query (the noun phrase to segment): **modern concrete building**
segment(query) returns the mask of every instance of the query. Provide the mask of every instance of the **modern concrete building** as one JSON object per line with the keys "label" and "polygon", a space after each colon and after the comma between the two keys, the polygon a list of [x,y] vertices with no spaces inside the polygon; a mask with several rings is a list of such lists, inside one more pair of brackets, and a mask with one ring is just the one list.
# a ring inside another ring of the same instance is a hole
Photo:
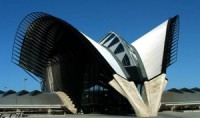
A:
{"label": "modern concrete building", "polygon": [[104,113],[111,112],[115,113],[119,112],[130,112],[132,108],[133,108],[137,116],[145,117],[156,116],[161,104],[160,102],[162,93],[167,82],[166,77],[166,71],[167,67],[174,63],[177,57],[179,17],[177,16],[170,18],[140,38],[129,44],[121,37],[117,33],[111,32],[106,35],[98,42],[96,42],[63,20],[50,15],[49,14],[37,12],[27,15],[21,22],[17,31],[13,47],[12,61],[23,69],[38,81],[41,83],[43,92],[54,92],[61,91],[65,93],[73,103],[78,112],[88,113],[95,112]]}

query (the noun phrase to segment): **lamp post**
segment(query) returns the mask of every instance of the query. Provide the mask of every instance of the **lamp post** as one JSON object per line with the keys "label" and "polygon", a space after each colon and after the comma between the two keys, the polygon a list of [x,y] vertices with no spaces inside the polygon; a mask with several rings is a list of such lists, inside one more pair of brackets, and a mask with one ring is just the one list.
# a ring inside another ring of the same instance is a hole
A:
{"label": "lamp post", "polygon": [[7,86],[4,87],[5,91],[7,91]]}
{"label": "lamp post", "polygon": [[26,81],[29,79],[25,78],[24,78],[24,90],[26,90]]}

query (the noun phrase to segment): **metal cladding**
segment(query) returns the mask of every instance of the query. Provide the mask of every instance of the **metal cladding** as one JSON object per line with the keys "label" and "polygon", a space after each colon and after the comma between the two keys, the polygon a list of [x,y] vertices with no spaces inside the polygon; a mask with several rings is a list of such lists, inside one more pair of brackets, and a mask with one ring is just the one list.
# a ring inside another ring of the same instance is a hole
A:
{"label": "metal cladding", "polygon": [[165,43],[165,48],[166,46],[163,60],[163,70],[161,71],[166,72],[166,68],[176,62],[177,58],[178,47],[179,31],[179,17],[178,15],[174,17],[169,19],[169,21],[167,29],[167,33]]}
{"label": "metal cladding", "polygon": [[[86,113],[90,113],[93,109],[103,111],[110,109],[117,109],[116,106],[122,106],[128,102],[114,90],[114,89],[107,83],[113,79],[113,75],[117,74],[129,81],[134,81],[136,85],[142,85],[146,81],[150,80],[162,73],[166,73],[166,68],[175,62],[177,57],[178,39],[178,33],[179,21],[178,16],[169,19],[131,44],[129,44],[122,38],[114,32],[109,33],[97,43],[83,33],[78,30],[68,23],[60,19],[45,13],[35,12],[26,16],[22,21],[18,27],[13,46],[12,57],[12,62],[18,65],[31,75],[37,76],[41,80],[37,80],[42,83],[42,91],[47,92],[52,92],[61,91],[67,94],[78,110],[82,110]],[[17,94],[22,96],[28,93],[26,91],[22,91]],[[39,90],[30,93],[34,95],[40,94]]]}
{"label": "metal cladding", "polygon": [[147,80],[153,79],[154,78],[162,73],[166,73],[166,68],[175,62],[177,57],[178,40],[179,22],[179,17],[177,16],[174,17],[169,19],[164,22],[158,26],[141,37],[135,41],[131,44],[137,51],[144,67],[143,71],[144,70],[147,76]]}
{"label": "metal cladding", "polygon": [[[47,63],[48,57],[50,54],[50,50],[53,45],[55,38],[56,37],[52,37],[52,34],[56,31],[52,32],[49,28],[55,28],[51,26],[54,21],[50,18],[48,17],[53,17],[43,13],[34,13],[25,17],[19,26],[16,34],[13,47],[13,51],[12,62],[13,62],[23,68],[42,78],[44,77],[44,69]],[[44,34],[48,34],[47,37],[44,37]],[[34,39],[33,37],[34,34]],[[40,51],[43,50],[45,51]]]}
{"label": "metal cladding", "polygon": [[[99,53],[95,49],[85,37],[77,30],[69,24],[66,22],[58,18],[52,16],[45,13],[37,12],[28,15],[24,18],[18,27],[13,46],[12,62],[18,65],[29,72],[30,72],[39,77],[44,79],[45,77],[45,70],[49,62],[56,62],[57,58],[52,56],[56,56],[56,51],[60,53],[62,53],[59,47],[63,47],[61,45],[57,44],[60,40],[68,40],[66,39],[61,39],[70,33],[73,35],[76,35],[77,40],[81,42],[86,43],[85,44],[87,48],[91,48],[91,52],[92,52],[96,55],[99,60],[104,61],[104,59],[99,55],[95,53]],[[108,68],[112,68],[106,63],[108,62],[104,62]],[[65,46],[64,43],[63,46]]]}

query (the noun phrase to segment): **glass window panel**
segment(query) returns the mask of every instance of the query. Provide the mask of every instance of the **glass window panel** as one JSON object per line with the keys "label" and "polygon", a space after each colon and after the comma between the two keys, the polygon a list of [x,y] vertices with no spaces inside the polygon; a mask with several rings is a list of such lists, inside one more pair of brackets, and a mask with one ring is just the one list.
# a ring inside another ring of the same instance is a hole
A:
{"label": "glass window panel", "polygon": [[105,38],[107,38],[105,42],[102,44],[104,44],[116,36],[113,34],[112,34],[107,37]]}
{"label": "glass window panel", "polygon": [[118,36],[117,38],[116,36],[110,44],[109,44],[108,48],[114,45],[119,42]]}
{"label": "glass window panel", "polygon": [[122,45],[123,44],[119,44],[119,45],[114,52],[114,54],[116,54],[120,53],[124,51],[124,49]]}
{"label": "glass window panel", "polygon": [[122,62],[124,66],[129,66],[130,64],[130,62],[128,57],[125,53],[125,55],[122,61]]}

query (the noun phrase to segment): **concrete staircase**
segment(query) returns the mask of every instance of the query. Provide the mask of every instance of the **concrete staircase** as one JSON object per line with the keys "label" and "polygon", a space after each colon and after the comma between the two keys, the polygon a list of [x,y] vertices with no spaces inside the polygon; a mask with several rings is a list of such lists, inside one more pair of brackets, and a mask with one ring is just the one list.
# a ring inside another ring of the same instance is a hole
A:
{"label": "concrete staircase", "polygon": [[63,104],[66,108],[67,109],[72,113],[74,114],[77,113],[77,108],[75,108],[75,106],[72,101],[70,97],[66,94],[64,92],[58,91],[59,92],[55,92],[60,98],[63,102]]}

